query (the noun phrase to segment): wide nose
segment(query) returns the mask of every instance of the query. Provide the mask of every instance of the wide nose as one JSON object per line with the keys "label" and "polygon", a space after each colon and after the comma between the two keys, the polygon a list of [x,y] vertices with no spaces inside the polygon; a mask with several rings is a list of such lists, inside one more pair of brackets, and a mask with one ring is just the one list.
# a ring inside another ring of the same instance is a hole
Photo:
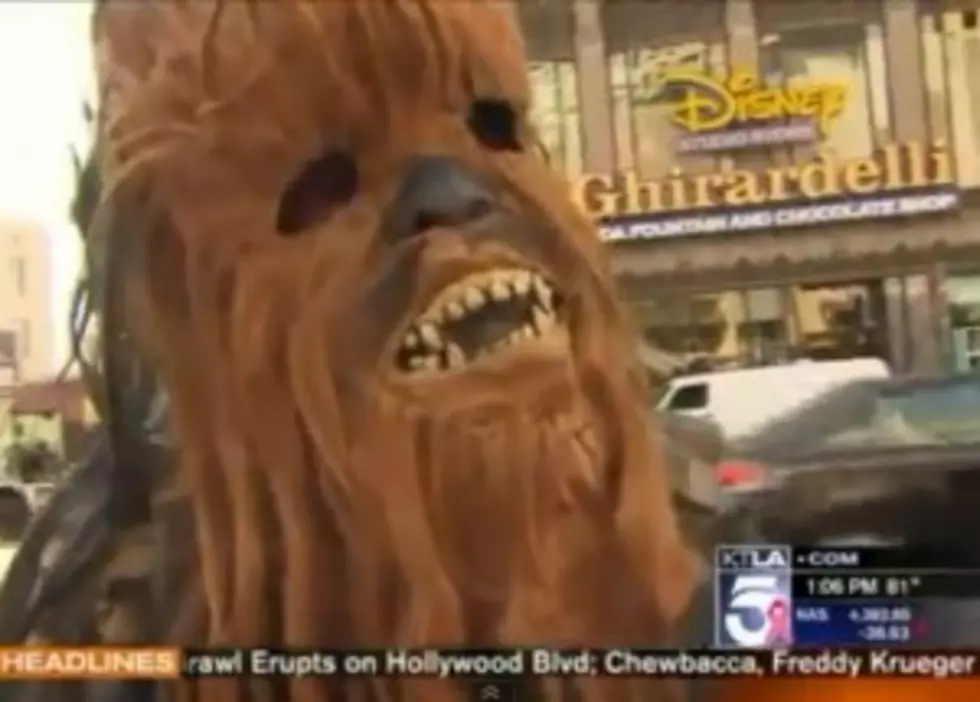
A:
{"label": "wide nose", "polygon": [[386,234],[390,239],[397,240],[413,236],[435,227],[456,227],[468,224],[489,214],[495,208],[492,194],[479,178],[453,159],[439,156],[420,156],[412,159],[405,171],[404,180],[386,216]]}

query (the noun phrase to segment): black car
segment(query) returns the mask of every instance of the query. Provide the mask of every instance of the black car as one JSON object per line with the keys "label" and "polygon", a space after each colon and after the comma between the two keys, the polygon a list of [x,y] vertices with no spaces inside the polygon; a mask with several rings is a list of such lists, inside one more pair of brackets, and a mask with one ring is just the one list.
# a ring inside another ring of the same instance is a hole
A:
{"label": "black car", "polygon": [[691,544],[710,552],[717,516],[726,504],[726,497],[713,478],[712,470],[724,454],[725,443],[722,431],[716,424],[700,419],[653,410],[653,428],[661,433],[660,439],[664,453],[664,463],[681,527]]}
{"label": "black car", "polygon": [[[731,447],[729,457],[718,465],[718,477],[730,479],[731,509],[720,515],[715,531],[723,543],[766,543],[796,545],[885,545],[901,547],[909,566],[980,571],[980,548],[976,539],[980,526],[980,376],[857,381],[830,391]],[[980,597],[965,597],[953,600],[923,600],[930,633],[916,645],[933,646],[975,645],[980,625]]]}
{"label": "black car", "polygon": [[962,375],[927,378],[900,378],[859,380],[828,390],[796,410],[766,425],[753,435],[732,443],[727,448],[726,458],[716,466],[716,478],[724,488],[738,490],[752,489],[761,481],[779,480],[789,471],[820,470],[883,466],[920,466],[924,469],[964,455],[974,458],[980,455],[980,376]]}

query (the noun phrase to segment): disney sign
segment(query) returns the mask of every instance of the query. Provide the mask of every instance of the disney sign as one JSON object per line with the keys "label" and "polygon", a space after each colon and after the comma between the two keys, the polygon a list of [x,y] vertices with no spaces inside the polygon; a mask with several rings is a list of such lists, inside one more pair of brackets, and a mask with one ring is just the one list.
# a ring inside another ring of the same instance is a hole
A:
{"label": "disney sign", "polygon": [[825,137],[845,106],[849,87],[842,83],[819,81],[793,80],[785,85],[771,86],[764,84],[755,73],[736,70],[727,80],[687,69],[678,69],[664,75],[664,85],[682,90],[680,98],[672,104],[671,120],[686,132],[675,147],[680,152],[710,152],[780,144],[809,143]]}

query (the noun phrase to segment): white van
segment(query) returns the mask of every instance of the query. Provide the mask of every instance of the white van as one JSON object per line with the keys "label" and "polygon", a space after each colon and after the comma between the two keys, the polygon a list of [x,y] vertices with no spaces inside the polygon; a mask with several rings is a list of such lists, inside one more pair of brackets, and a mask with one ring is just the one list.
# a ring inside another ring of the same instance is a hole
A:
{"label": "white van", "polygon": [[800,361],[790,364],[680,376],[671,380],[665,393],[658,404],[658,409],[715,421],[728,439],[736,439],[748,435],[770,420],[796,408],[810,399],[833,387],[855,380],[890,377],[891,373],[884,361],[876,358],[858,358],[838,361]]}

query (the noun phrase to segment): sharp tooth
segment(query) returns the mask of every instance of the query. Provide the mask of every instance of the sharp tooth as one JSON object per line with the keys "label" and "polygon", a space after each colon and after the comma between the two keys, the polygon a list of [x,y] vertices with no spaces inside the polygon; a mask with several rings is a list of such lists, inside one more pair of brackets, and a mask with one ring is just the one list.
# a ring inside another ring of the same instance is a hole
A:
{"label": "sharp tooth", "polygon": [[511,295],[511,291],[507,284],[502,279],[498,278],[493,281],[490,291],[491,296],[494,300],[501,301],[509,299]]}
{"label": "sharp tooth", "polygon": [[440,365],[440,360],[437,356],[433,355],[429,355],[424,357],[422,366],[421,366],[424,370],[431,371],[435,371],[439,369]]}
{"label": "sharp tooth", "polygon": [[524,339],[529,339],[534,338],[538,335],[533,325],[527,323],[520,331]]}
{"label": "sharp tooth", "polygon": [[471,311],[475,311],[484,305],[486,300],[483,294],[477,288],[471,287],[466,290],[464,297],[464,303]]}
{"label": "sharp tooth", "polygon": [[406,335],[403,341],[403,345],[405,348],[410,350],[416,348],[419,344],[420,339],[417,331],[413,329]]}
{"label": "sharp tooth", "polygon": [[427,346],[435,350],[439,350],[443,348],[444,342],[440,336],[437,327],[431,323],[424,323],[418,327],[421,338]]}
{"label": "sharp tooth", "polygon": [[464,317],[466,313],[464,306],[458,301],[455,300],[448,303],[444,308],[445,316],[450,320],[458,320]]}
{"label": "sharp tooth", "polygon": [[465,354],[459,346],[453,343],[449,343],[446,347],[446,357],[449,368],[459,367],[465,364],[466,360]]}
{"label": "sharp tooth", "polygon": [[408,364],[410,369],[416,370],[421,369],[425,366],[427,356],[416,356],[409,359]]}
{"label": "sharp tooth", "polygon": [[510,334],[507,339],[508,345],[514,345],[520,343],[524,339],[523,330],[519,329]]}
{"label": "sharp tooth", "polygon": [[541,278],[539,277],[534,279],[534,285],[537,296],[543,307],[547,310],[553,309],[553,300],[554,294],[552,288]]}
{"label": "sharp tooth", "polygon": [[516,276],[512,284],[517,292],[520,294],[525,295],[529,292],[532,284],[532,275],[529,273],[523,273]]}
{"label": "sharp tooth", "polygon": [[535,305],[532,310],[532,316],[534,325],[540,334],[550,329],[554,325],[555,321],[554,315],[540,307]]}

